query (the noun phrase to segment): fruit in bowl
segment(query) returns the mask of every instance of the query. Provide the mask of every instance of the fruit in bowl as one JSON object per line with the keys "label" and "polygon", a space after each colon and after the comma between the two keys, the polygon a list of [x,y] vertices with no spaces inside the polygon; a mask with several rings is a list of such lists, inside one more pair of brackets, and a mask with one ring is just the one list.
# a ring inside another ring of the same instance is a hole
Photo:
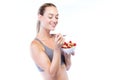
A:
{"label": "fruit in bowl", "polygon": [[73,52],[74,52],[76,45],[77,44],[71,41],[67,41],[69,42],[64,42],[63,47],[62,45],[62,49],[65,53],[69,54]]}

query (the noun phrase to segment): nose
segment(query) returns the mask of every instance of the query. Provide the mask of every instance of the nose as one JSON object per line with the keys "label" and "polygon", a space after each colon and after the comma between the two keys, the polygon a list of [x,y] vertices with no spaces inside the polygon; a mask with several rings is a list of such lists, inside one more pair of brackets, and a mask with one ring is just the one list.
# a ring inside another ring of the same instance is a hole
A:
{"label": "nose", "polygon": [[54,18],[53,19],[52,21],[56,24],[58,23],[58,19]]}
{"label": "nose", "polygon": [[57,21],[59,20],[55,17],[54,16],[53,21]]}

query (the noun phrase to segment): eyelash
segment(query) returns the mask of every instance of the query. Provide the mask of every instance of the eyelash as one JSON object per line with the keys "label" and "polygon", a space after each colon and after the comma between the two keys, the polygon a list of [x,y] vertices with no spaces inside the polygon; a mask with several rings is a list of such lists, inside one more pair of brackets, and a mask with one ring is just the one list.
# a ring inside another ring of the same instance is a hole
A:
{"label": "eyelash", "polygon": [[49,17],[49,19],[52,19],[52,17]]}
{"label": "eyelash", "polygon": [[[49,17],[49,19],[52,19],[54,17]],[[58,19],[60,18],[56,17],[54,18]]]}
{"label": "eyelash", "polygon": [[60,18],[56,17],[54,18],[58,19]]}

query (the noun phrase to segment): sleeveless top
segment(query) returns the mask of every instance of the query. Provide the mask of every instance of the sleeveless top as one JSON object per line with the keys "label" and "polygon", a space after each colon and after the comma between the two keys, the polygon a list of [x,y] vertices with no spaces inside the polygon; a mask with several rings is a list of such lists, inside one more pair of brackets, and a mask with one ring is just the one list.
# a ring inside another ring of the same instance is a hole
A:
{"label": "sleeveless top", "polygon": [[[45,50],[45,52],[48,57],[50,61],[51,62],[52,62],[53,56],[53,50],[45,45],[37,38],[34,39],[36,40],[42,44]],[[61,54],[61,64],[65,64],[65,59],[64,55]],[[39,71],[42,71],[40,72],[45,71],[43,69],[36,65]]]}

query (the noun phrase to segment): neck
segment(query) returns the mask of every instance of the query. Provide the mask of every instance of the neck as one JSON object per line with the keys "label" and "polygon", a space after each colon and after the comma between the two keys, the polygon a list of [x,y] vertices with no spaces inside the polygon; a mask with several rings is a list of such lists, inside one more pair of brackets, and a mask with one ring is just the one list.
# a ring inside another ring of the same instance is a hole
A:
{"label": "neck", "polygon": [[52,38],[53,37],[50,33],[50,30],[48,30],[43,28],[42,27],[37,35],[37,37],[44,40],[45,38],[45,40],[48,39]]}

